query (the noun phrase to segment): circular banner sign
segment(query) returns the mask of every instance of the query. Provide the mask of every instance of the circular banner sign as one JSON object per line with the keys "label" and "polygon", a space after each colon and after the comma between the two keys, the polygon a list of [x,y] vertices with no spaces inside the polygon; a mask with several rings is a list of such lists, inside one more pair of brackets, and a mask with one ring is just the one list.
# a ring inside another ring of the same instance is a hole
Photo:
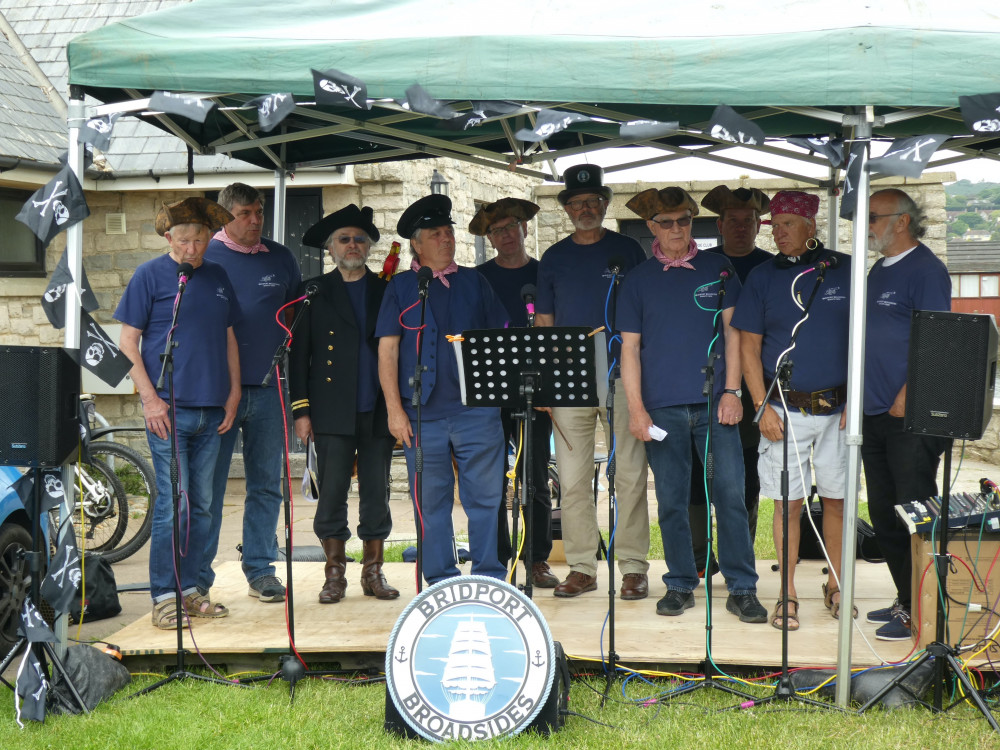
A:
{"label": "circular banner sign", "polygon": [[389,694],[402,718],[418,735],[433,741],[460,739],[477,740],[516,734],[531,723],[544,704],[551,690],[555,673],[553,640],[540,611],[529,598],[507,583],[483,576],[463,576],[444,580],[426,589],[405,608],[391,633],[386,652],[386,677]]}

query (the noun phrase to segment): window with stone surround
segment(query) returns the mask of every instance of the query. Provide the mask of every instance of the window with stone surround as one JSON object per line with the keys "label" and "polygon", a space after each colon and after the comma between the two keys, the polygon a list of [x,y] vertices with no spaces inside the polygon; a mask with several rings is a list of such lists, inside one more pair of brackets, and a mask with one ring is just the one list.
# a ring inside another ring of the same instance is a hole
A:
{"label": "window with stone surround", "polygon": [[17,277],[45,277],[45,250],[42,244],[25,224],[14,218],[31,195],[31,192],[4,188],[0,190],[0,276]]}

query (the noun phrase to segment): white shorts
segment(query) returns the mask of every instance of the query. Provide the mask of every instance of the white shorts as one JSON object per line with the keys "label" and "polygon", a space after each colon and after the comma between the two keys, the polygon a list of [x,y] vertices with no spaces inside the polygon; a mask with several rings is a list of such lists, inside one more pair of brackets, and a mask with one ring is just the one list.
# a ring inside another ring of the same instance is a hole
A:
{"label": "white shorts", "polygon": [[[847,450],[845,430],[839,429],[841,413],[820,416],[805,414],[794,408],[789,414],[788,459],[789,481],[788,500],[796,500],[806,498],[814,482],[820,497],[842,499],[845,495]],[[758,469],[762,495],[777,500],[782,500],[781,473],[783,465],[783,441],[771,442],[761,434],[759,449]],[[781,418],[782,407],[773,405]]]}

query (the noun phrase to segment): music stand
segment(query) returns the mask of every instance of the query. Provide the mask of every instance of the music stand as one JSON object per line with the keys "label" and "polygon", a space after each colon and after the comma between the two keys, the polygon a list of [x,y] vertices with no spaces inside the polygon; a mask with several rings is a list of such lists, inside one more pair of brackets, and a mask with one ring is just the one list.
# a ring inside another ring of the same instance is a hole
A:
{"label": "music stand", "polygon": [[[454,342],[463,404],[470,407],[517,408],[515,416],[523,421],[525,435],[521,471],[519,504],[523,512],[533,496],[532,468],[533,446],[531,424],[535,418],[534,409],[540,406],[574,407],[599,406],[607,395],[607,381],[596,374],[607,372],[604,333],[595,333],[587,327],[542,327],[471,330],[463,332],[461,339]],[[529,543],[525,553],[526,584],[523,588],[527,596],[532,596],[531,568],[535,560]],[[533,529],[532,513],[525,512],[525,537],[530,540]]]}

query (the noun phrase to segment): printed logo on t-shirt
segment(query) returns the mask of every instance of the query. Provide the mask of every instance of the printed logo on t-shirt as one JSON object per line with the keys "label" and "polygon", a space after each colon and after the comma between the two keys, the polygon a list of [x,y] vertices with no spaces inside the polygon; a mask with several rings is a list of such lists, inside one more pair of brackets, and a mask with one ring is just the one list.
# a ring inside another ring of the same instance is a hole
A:
{"label": "printed logo on t-shirt", "polygon": [[718,299],[718,288],[713,285],[708,285],[698,288],[695,292],[695,296],[702,308],[707,308],[713,312],[716,310]]}
{"label": "printed logo on t-shirt", "polygon": [[223,286],[219,286],[216,291],[217,298],[226,302],[230,301]]}
{"label": "printed logo on t-shirt", "polygon": [[825,288],[821,300],[827,302],[836,302],[846,300],[846,295],[841,293],[841,287],[837,286]]}
{"label": "printed logo on t-shirt", "polygon": [[275,280],[275,274],[266,274],[261,277],[258,285],[261,287],[276,287],[281,285]]}
{"label": "printed logo on t-shirt", "polygon": [[896,294],[896,290],[890,290],[882,293],[876,302],[877,306],[888,307],[893,307],[899,304],[894,298]]}

